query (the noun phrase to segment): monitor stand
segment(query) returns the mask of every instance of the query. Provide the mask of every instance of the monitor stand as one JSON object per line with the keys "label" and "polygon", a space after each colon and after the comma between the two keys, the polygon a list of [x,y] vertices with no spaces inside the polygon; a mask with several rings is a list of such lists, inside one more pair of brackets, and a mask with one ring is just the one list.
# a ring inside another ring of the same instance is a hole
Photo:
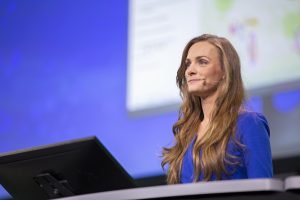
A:
{"label": "monitor stand", "polygon": [[34,178],[35,181],[39,186],[41,188],[46,192],[49,198],[55,198],[71,196],[75,195],[72,191],[71,187],[67,180],[59,180],[54,177],[51,173],[44,173],[40,174],[35,177]]}

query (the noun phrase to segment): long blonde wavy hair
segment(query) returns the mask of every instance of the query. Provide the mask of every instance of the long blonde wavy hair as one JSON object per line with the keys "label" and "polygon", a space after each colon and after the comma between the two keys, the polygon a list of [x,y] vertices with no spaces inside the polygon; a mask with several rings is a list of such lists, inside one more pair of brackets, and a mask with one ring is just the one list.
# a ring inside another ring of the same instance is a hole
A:
{"label": "long blonde wavy hair", "polygon": [[[180,176],[183,157],[193,139],[204,116],[201,103],[201,98],[188,93],[185,75],[186,68],[185,61],[190,47],[194,44],[202,41],[206,41],[213,45],[217,48],[222,70],[224,70],[225,78],[218,88],[218,96],[215,103],[215,108],[212,113],[212,117],[207,130],[201,140],[196,140],[192,153],[194,168],[194,183],[198,180],[200,173],[202,173],[205,181],[209,181],[214,172],[217,179],[221,179],[222,173],[229,174],[225,167],[227,164],[232,165],[238,164],[239,160],[234,156],[227,153],[226,150],[229,139],[232,137],[234,141],[240,148],[244,146],[234,137],[236,128],[237,119],[243,103],[245,94],[241,75],[240,62],[239,57],[235,49],[229,41],[225,38],[208,34],[204,34],[189,41],[183,51],[180,67],[177,72],[176,82],[180,90],[180,94],[183,100],[179,113],[178,121],[173,126],[173,133],[175,137],[175,144],[172,148],[163,147],[163,154],[162,167],[168,165],[167,182],[170,184],[180,183]],[[199,154],[201,148],[202,156],[200,161]]]}

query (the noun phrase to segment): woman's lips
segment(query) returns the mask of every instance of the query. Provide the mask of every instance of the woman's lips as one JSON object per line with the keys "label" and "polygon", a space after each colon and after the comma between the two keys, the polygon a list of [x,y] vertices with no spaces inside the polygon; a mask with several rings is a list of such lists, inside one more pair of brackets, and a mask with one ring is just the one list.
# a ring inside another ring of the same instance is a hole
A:
{"label": "woman's lips", "polygon": [[204,80],[205,79],[198,78],[200,79],[192,79],[188,80],[188,83],[191,83]]}

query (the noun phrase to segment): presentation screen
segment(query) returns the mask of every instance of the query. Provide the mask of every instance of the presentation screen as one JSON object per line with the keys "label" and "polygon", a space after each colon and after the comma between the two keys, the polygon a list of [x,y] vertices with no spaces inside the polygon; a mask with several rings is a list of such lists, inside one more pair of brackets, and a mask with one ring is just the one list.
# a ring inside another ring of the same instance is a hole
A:
{"label": "presentation screen", "polygon": [[153,0],[146,1],[130,0],[129,5],[129,40],[127,84],[127,110],[132,113],[166,106],[175,105],[180,102],[179,90],[176,86],[175,78],[180,62],[182,52],[185,45],[191,38],[207,33],[225,37],[230,40],[238,52],[242,66],[242,74],[246,89],[251,92],[262,91],[282,85],[299,83],[300,77],[300,1],[288,0],[279,0],[275,2],[271,0],[262,1],[258,0],[249,1],[245,0],[234,1],[210,0],[160,1]]}

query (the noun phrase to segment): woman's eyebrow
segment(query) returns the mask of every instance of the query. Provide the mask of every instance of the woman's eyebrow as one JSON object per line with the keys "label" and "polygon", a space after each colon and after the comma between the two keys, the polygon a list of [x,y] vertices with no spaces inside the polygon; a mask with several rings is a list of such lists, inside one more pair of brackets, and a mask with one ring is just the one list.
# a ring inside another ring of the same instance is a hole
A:
{"label": "woman's eyebrow", "polygon": [[[205,58],[209,60],[210,60],[210,58],[206,56],[197,56],[193,59],[198,60],[202,58]],[[190,62],[191,59],[190,58],[186,58],[185,62]]]}
{"label": "woman's eyebrow", "polygon": [[205,58],[210,60],[210,58],[206,56],[197,56],[196,59],[198,59]]}

